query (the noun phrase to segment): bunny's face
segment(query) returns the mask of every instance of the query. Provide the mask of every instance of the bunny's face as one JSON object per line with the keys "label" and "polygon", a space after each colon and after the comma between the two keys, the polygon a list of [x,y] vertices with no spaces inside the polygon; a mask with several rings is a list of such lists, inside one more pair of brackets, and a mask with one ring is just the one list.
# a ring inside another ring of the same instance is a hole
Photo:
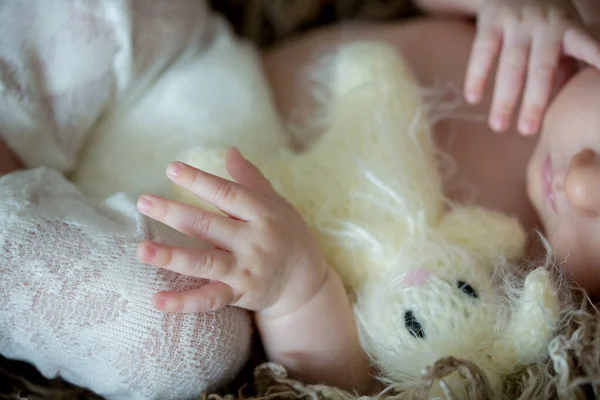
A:
{"label": "bunny's face", "polygon": [[[453,356],[471,361],[483,367],[493,360],[494,344],[503,320],[505,303],[487,260],[451,246],[427,242],[426,247],[432,246],[429,251],[414,245],[402,251],[402,257],[398,257],[396,262],[416,267],[396,274],[383,275],[364,284],[358,294],[356,309],[363,343],[367,351],[378,363],[387,376],[394,381],[409,381],[419,376],[426,366],[434,364],[438,359],[448,356]],[[388,271],[405,269],[398,266]]]}

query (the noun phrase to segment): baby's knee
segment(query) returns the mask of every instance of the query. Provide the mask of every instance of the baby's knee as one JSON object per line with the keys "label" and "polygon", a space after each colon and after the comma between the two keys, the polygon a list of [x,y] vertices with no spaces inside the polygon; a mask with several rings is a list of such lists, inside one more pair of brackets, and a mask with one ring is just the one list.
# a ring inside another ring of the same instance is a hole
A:
{"label": "baby's knee", "polygon": [[[162,326],[146,336],[145,344],[121,358],[116,367],[128,394],[123,396],[106,394],[109,398],[158,399],[179,399],[196,398],[205,392],[215,391],[232,380],[241,369],[248,358],[251,345],[251,323],[249,313],[240,309],[230,307],[214,313],[191,315],[173,314],[165,315]],[[113,393],[121,392],[113,389]]]}
{"label": "baby's knee", "polygon": [[[139,320],[135,323],[139,329],[131,327],[124,331],[106,330],[107,340],[86,340],[82,348],[70,349],[71,355],[59,360],[58,375],[75,384],[85,387],[110,400],[149,400],[194,399],[208,392],[214,392],[231,381],[242,368],[248,358],[251,345],[251,319],[249,313],[240,309],[230,307],[213,313],[199,314],[164,314],[159,322],[149,325]],[[98,326],[94,336],[103,330]],[[106,346],[109,342],[113,344],[112,350]]]}

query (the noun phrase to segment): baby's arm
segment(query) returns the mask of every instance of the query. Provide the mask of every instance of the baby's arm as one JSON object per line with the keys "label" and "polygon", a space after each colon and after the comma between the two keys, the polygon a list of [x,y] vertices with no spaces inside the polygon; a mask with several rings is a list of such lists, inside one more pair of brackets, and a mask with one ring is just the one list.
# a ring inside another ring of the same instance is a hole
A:
{"label": "baby's arm", "polygon": [[142,261],[186,275],[212,280],[210,284],[199,290],[185,293],[161,292],[154,297],[154,305],[162,311],[190,313],[210,311],[232,305],[256,312],[256,319],[269,358],[284,365],[295,376],[313,382],[334,385],[344,389],[366,391],[371,378],[368,361],[360,346],[349,299],[337,275],[329,268],[308,227],[291,205],[277,194],[263,175],[237,151],[232,148],[226,158],[227,170],[235,182],[226,180],[180,163],[171,164],[166,173],[170,179],[227,215],[222,215],[150,195],[142,196],[137,206],[142,213],[179,231],[211,245],[211,249],[197,250],[166,246],[150,241],[139,244],[139,256]]}
{"label": "baby's arm", "polygon": [[348,300],[348,296],[337,274],[330,270],[325,281],[312,299],[303,306],[286,315],[280,316],[270,316],[260,312],[256,314],[256,321],[267,352],[271,360],[286,366],[293,374],[309,382],[322,382],[348,390],[356,390],[360,393],[370,392],[372,381],[372,375],[367,358],[359,343],[351,306]]}

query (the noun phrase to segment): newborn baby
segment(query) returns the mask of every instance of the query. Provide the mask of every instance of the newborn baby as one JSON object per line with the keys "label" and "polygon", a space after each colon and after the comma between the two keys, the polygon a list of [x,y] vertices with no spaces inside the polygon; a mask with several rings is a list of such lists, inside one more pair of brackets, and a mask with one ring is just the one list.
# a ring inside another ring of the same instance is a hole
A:
{"label": "newborn baby", "polygon": [[[316,31],[269,53],[260,60],[197,1],[164,2],[106,1],[97,3],[38,0],[34,2],[7,2],[0,4],[0,22],[8,33],[0,37],[0,135],[28,169],[6,175],[0,180],[0,246],[0,352],[7,357],[32,361],[47,377],[59,375],[111,398],[188,398],[221,385],[235,375],[247,356],[250,339],[250,316],[235,304],[254,311],[269,358],[283,364],[295,375],[312,382],[323,382],[345,388],[367,389],[371,374],[366,357],[360,349],[348,299],[335,274],[327,268],[297,215],[270,191],[266,198],[286,213],[269,237],[262,255],[269,260],[291,248],[303,257],[288,276],[269,275],[279,290],[271,294],[269,280],[248,297],[232,287],[175,273],[205,266],[201,257],[175,258],[171,255],[204,254],[204,245],[155,221],[183,227],[168,217],[179,216],[178,222],[197,221],[198,210],[178,208],[163,198],[145,196],[136,210],[135,198],[146,192],[165,196],[168,186],[162,170],[190,138],[198,144],[227,140],[243,148],[248,141],[267,152],[286,141],[261,74],[263,62],[276,104],[285,120],[300,111],[314,111],[303,75],[313,59],[352,39],[384,40],[397,48],[424,88],[442,82],[461,87],[475,38],[475,27],[462,20],[429,19],[393,25],[360,26]],[[574,276],[596,293],[600,285],[596,279],[586,279],[598,264],[593,232],[598,226],[593,185],[597,162],[595,138],[597,115],[592,108],[600,73],[588,67],[575,75],[557,95],[546,115],[540,138],[492,135],[481,120],[449,118],[436,126],[437,145],[456,162],[456,172],[446,184],[446,195],[453,201],[474,203],[518,217],[526,230],[544,228],[561,260],[573,253],[566,264]],[[522,7],[539,12],[547,9],[533,2],[440,2],[422,1],[428,9],[484,16],[496,7],[506,7],[502,29],[514,22]],[[269,188],[250,164],[234,151],[228,163],[251,191]],[[549,25],[532,13],[538,24],[520,23],[523,32],[535,26],[579,33],[568,43],[589,43],[579,57],[585,59],[595,44],[574,24]],[[124,133],[116,128],[130,125],[132,133],[157,132],[155,137],[128,135],[120,152],[102,153],[102,137]],[[208,178],[197,171],[170,168],[171,178],[190,187],[193,175]],[[493,113],[492,125],[501,130],[512,112],[503,113],[502,101]],[[492,94],[482,91],[482,105],[457,110],[483,116]],[[152,119],[165,122],[164,129],[143,129],[147,112],[163,113]],[[294,316],[260,313],[283,300],[291,300],[280,308]],[[526,132],[534,131],[540,115],[535,111],[523,124]],[[165,140],[161,151],[149,153],[144,141]],[[576,134],[559,134],[562,128],[585,122]],[[560,1],[547,8],[563,16]],[[80,160],[100,173],[77,168]],[[103,176],[107,185],[96,185],[92,176]],[[254,300],[266,294],[274,296],[262,304]],[[78,183],[76,187],[64,177],[68,175]],[[120,168],[137,168],[120,175]],[[590,103],[576,102],[583,95]]]}

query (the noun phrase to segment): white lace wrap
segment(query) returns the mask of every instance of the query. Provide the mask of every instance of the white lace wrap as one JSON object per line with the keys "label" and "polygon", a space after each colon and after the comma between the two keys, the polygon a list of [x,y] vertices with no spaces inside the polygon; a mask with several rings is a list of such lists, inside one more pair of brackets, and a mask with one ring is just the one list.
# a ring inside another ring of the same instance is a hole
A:
{"label": "white lace wrap", "polygon": [[166,314],[153,310],[150,303],[152,294],[160,290],[181,290],[198,287],[203,282],[141,264],[136,258],[136,244],[143,239],[158,239],[155,223],[139,216],[133,203],[124,195],[117,195],[98,206],[91,205],[77,189],[56,172],[43,168],[6,175],[0,179],[0,287],[0,350],[5,357],[31,361],[47,377],[60,376],[112,399],[176,399],[197,397],[201,391],[214,388],[232,378],[245,361],[250,343],[250,321],[243,310],[230,307],[218,312],[188,315]]}
{"label": "white lace wrap", "polygon": [[[30,361],[47,377],[61,376],[111,399],[151,399],[192,398],[231,379],[247,359],[251,336],[251,318],[247,312],[235,308],[199,315],[170,315],[154,311],[150,302],[152,294],[160,290],[183,290],[203,283],[141,264],[136,258],[136,245],[142,238],[190,246],[190,240],[137,214],[134,197],[142,191],[167,192],[164,166],[175,154],[157,152],[172,138],[180,146],[193,139],[197,144],[198,126],[204,126],[205,140],[216,140],[223,129],[238,142],[247,128],[268,125],[268,133],[279,129],[260,74],[256,55],[246,46],[233,39],[223,23],[209,14],[201,0],[9,0],[0,2],[0,135],[31,169],[0,177],[0,353],[6,357]],[[144,116],[154,115],[160,121],[143,145]],[[238,75],[234,68],[245,68],[251,72],[228,86],[232,88],[244,83],[246,90],[227,90],[224,84]],[[168,113],[154,113],[169,105],[182,112],[169,126]],[[103,162],[102,152],[121,140],[126,151],[111,152]],[[229,61],[230,71],[219,72],[216,53]],[[180,73],[169,73],[196,56],[197,62]],[[139,166],[145,152],[152,150],[158,156]],[[75,187],[62,174],[77,177]],[[264,111],[262,123],[252,118]],[[139,170],[127,169],[133,159]],[[142,101],[149,92],[153,101]],[[194,107],[178,107],[195,101]],[[188,136],[173,137],[176,131]]]}

